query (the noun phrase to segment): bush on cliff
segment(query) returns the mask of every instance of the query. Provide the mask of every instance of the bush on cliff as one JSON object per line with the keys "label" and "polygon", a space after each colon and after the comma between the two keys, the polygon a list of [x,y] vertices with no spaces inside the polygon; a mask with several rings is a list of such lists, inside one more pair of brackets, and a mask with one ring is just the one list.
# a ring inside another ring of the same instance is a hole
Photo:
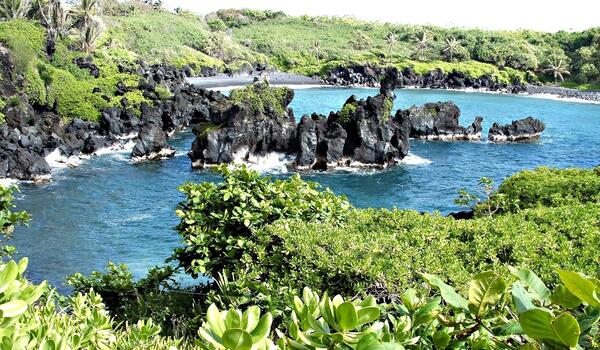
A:
{"label": "bush on cliff", "polygon": [[234,103],[248,105],[255,114],[269,114],[272,110],[277,116],[282,116],[285,114],[287,106],[286,102],[292,100],[288,97],[293,94],[292,90],[286,87],[272,87],[266,82],[258,82],[239,89],[233,89],[230,94],[231,99]]}

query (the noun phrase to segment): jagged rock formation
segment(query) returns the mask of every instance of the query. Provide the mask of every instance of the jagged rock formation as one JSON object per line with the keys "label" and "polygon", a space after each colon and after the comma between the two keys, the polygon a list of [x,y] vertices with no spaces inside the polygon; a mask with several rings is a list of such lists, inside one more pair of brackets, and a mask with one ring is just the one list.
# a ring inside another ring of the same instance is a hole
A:
{"label": "jagged rock formation", "polygon": [[410,137],[418,139],[447,141],[456,140],[481,140],[481,134],[483,117],[476,117],[473,123],[467,128],[460,126],[459,122],[460,114],[460,110],[453,102],[439,102],[437,103],[428,103],[419,107],[413,106],[406,110],[402,111],[398,111],[398,116],[407,120],[410,126]]}
{"label": "jagged rock formation", "polygon": [[163,128],[164,127],[162,119],[163,111],[160,107],[151,107],[147,105],[142,105],[141,110],[141,128],[135,141],[135,145],[132,151],[132,157],[136,160],[156,160],[174,157],[175,151],[167,142],[167,136]]}
{"label": "jagged rock formation", "polygon": [[292,112],[288,107],[293,97],[293,91],[283,88],[271,88],[265,83],[259,82],[239,92],[241,99],[233,95],[231,100],[224,100],[211,105],[209,117],[195,128],[197,137],[189,154],[194,167],[200,167],[212,164],[226,163],[272,152],[280,152],[295,156],[295,161],[291,166],[303,169],[312,169],[323,170],[340,165],[360,165],[381,167],[394,164],[408,153],[408,123],[403,119],[397,119],[391,115],[394,97],[393,90],[398,75],[396,69],[390,69],[382,79],[380,95],[358,101],[354,96],[347,101],[342,110],[327,117],[320,115],[304,116],[296,127]]}
{"label": "jagged rock formation", "polygon": [[380,94],[363,100],[357,100],[355,96],[350,97],[339,112],[330,114],[328,118],[316,115],[303,117],[298,127],[298,143],[299,147],[296,162],[296,167],[323,170],[340,165],[347,165],[376,166],[383,167],[396,164],[401,159],[407,155],[409,147],[408,140],[408,125],[405,119],[393,117],[392,110],[395,97],[393,91],[398,75],[396,69],[388,69],[381,82]]}
{"label": "jagged rock formation", "polygon": [[511,124],[505,125],[500,125],[495,122],[489,131],[488,140],[492,142],[505,142],[509,141],[514,142],[526,142],[538,139],[545,128],[544,123],[539,120],[532,117],[528,117],[520,120],[514,120]]}
{"label": "jagged rock formation", "polygon": [[273,152],[289,153],[293,147],[292,143],[295,136],[295,121],[292,110],[288,108],[294,96],[294,91],[286,88],[271,88],[264,82],[258,82],[239,92],[242,96],[236,101],[232,99],[225,99],[218,101],[210,106],[209,115],[201,119],[199,124],[194,129],[197,137],[193,144],[189,155],[194,167],[202,167],[207,165],[232,162],[236,159],[245,160],[252,156],[258,156]]}

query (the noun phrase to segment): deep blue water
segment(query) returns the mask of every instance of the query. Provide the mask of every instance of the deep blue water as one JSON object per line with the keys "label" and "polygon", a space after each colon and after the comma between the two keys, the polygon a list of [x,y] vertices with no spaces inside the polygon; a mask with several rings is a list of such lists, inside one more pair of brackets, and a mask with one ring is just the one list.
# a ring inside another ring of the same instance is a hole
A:
{"label": "deep blue water", "polygon": [[[34,280],[46,279],[56,286],[61,286],[66,275],[79,271],[85,273],[103,268],[107,261],[127,263],[136,276],[141,276],[150,267],[163,262],[181,241],[173,228],[178,222],[173,210],[182,197],[176,188],[185,181],[213,181],[218,179],[208,171],[192,171],[186,154],[194,138],[187,131],[171,141],[178,151],[177,158],[160,162],[137,164],[127,161],[127,154],[104,155],[85,162],[78,168],[60,170],[54,176],[54,182],[44,185],[23,185],[17,204],[19,209],[29,211],[33,217],[32,225],[17,230],[14,241],[21,255],[30,257],[29,275]],[[453,201],[459,188],[473,187],[481,176],[488,176],[499,181],[517,171],[545,165],[557,167],[590,167],[600,164],[600,105],[574,103],[517,96],[426,90],[402,90],[397,92],[396,108],[433,101],[453,100],[462,110],[462,124],[469,125],[477,114],[485,117],[484,136],[494,120],[503,123],[530,115],[545,121],[547,129],[539,142],[528,144],[491,144],[484,142],[412,142],[412,153],[416,162],[380,172],[344,172],[303,174],[304,178],[320,182],[337,193],[346,195],[354,205],[362,207],[394,207],[446,212],[456,209]],[[346,89],[320,88],[297,90],[292,106],[297,117],[314,111],[326,114],[331,110],[338,110],[352,92],[362,97],[377,93],[372,89]]]}

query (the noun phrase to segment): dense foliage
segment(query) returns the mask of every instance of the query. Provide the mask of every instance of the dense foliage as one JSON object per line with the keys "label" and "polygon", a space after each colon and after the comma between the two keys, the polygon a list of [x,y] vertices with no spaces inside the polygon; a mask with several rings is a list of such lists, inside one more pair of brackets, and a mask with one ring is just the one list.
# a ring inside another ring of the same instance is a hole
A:
{"label": "dense foliage", "polygon": [[[539,193],[539,197],[523,196],[516,207],[468,220],[458,220],[440,215],[403,210],[353,209],[344,199],[293,176],[287,180],[271,180],[245,168],[221,168],[221,183],[185,184],[181,189],[187,196],[176,211],[182,220],[178,228],[187,244],[174,255],[189,274],[213,276],[205,286],[181,288],[175,281],[173,266],[152,270],[145,279],[134,281],[126,266],[108,265],[108,273],[77,274],[68,278],[76,293],[70,299],[59,298],[45,283],[35,286],[22,277],[28,261],[0,263],[0,318],[2,345],[8,348],[88,349],[322,349],[440,349],[593,348],[599,346],[600,292],[597,243],[600,238],[600,207],[597,184],[598,170],[560,170],[543,168],[514,175],[499,187],[508,204],[514,202],[516,194]],[[11,190],[4,190],[2,215],[8,229],[28,219],[25,213],[12,213]],[[560,197],[566,201],[546,200]],[[342,295],[330,298],[327,293]]]}
{"label": "dense foliage", "polygon": [[266,114],[272,112],[279,116],[283,116],[286,111],[287,105],[291,100],[290,96],[293,96],[293,91],[286,87],[272,87],[266,82],[257,82],[246,87],[232,90],[230,94],[231,100],[236,103],[248,105],[255,114]]}
{"label": "dense foliage", "polygon": [[502,210],[515,212],[522,209],[565,205],[573,203],[600,203],[600,167],[593,169],[567,169],[563,170],[547,168],[541,168],[531,171],[522,171],[506,179],[499,188],[495,196],[503,196],[503,203]]}
{"label": "dense foliage", "polygon": [[[581,32],[568,33],[563,31],[553,34],[524,30],[511,32],[507,31],[498,32],[475,29],[446,28],[427,26],[385,24],[361,21],[352,18],[308,17],[280,16],[255,20],[238,10],[236,18],[245,25],[230,25],[236,41],[266,55],[272,63],[281,69],[307,74],[323,73],[331,66],[367,62],[377,65],[394,65],[402,68],[412,65],[420,74],[439,67],[448,72],[454,69],[478,77],[484,74],[495,75],[499,80],[508,81],[517,76],[524,78],[524,72],[530,71],[544,80],[552,81],[559,70],[563,78],[570,78],[570,85],[599,83],[599,67],[600,31],[596,28]],[[227,17],[233,17],[234,10],[230,10]]]}
{"label": "dense foliage", "polygon": [[328,219],[337,220],[344,216],[349,206],[347,201],[328,190],[320,191],[317,184],[303,181],[297,174],[286,180],[272,180],[246,168],[232,169],[222,165],[220,171],[225,181],[216,184],[207,182],[198,184],[190,183],[183,185],[180,189],[187,197],[178,207],[177,214],[181,220],[177,228],[184,240],[186,247],[176,250],[176,257],[182,267],[194,275],[201,273],[214,277],[225,270],[231,273],[236,273],[255,267],[257,257],[253,254],[268,254],[268,251],[256,252],[259,237],[255,236],[255,229],[274,222],[280,219],[293,218],[305,221],[323,221]]}

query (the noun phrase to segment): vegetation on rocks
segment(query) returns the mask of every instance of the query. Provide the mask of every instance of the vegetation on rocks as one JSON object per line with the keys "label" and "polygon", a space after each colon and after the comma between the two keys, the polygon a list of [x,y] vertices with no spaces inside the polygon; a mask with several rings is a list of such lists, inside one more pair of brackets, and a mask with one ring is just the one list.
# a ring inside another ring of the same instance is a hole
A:
{"label": "vegetation on rocks", "polygon": [[230,94],[231,99],[234,103],[243,104],[250,106],[253,112],[257,114],[266,114],[270,111],[272,111],[279,116],[283,116],[286,112],[287,105],[286,102],[293,91],[286,87],[271,87],[266,81],[252,84],[244,88],[236,89],[232,90]]}

